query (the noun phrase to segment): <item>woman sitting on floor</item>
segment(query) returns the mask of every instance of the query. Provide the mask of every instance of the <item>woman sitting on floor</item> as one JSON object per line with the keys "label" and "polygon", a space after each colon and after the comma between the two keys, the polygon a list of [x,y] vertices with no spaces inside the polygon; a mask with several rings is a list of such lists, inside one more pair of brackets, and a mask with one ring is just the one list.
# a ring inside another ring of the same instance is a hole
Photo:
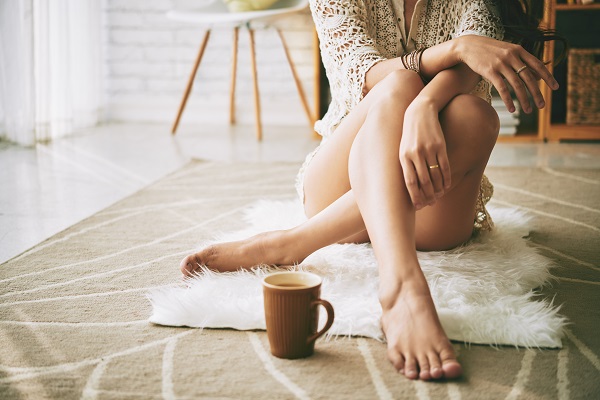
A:
{"label": "woman sitting on floor", "polygon": [[540,77],[553,90],[559,86],[538,58],[543,42],[556,37],[538,29],[538,21],[531,16],[527,2],[516,0],[418,0],[311,0],[310,6],[320,40],[321,52],[331,87],[332,101],[326,116],[314,126],[323,137],[321,144],[307,158],[298,176],[298,187],[308,220],[291,230],[264,233],[242,241],[213,245],[187,257],[181,263],[182,272],[190,276],[202,265],[218,271],[230,271],[262,264],[287,265],[299,263],[314,251],[334,243],[371,243],[378,263],[380,281],[379,296],[383,312],[381,322],[388,344],[388,358],[397,370],[412,379],[456,378],[463,373],[441,324],[419,264],[416,251],[445,250],[461,245],[470,239],[474,232],[491,229],[492,222],[485,208],[493,189],[483,174],[499,131],[498,115],[490,105],[490,90],[493,83],[511,113],[515,109],[508,86],[513,89],[524,111],[529,114],[533,109],[526,91],[531,93],[535,106],[542,108],[545,104],[537,84]]}

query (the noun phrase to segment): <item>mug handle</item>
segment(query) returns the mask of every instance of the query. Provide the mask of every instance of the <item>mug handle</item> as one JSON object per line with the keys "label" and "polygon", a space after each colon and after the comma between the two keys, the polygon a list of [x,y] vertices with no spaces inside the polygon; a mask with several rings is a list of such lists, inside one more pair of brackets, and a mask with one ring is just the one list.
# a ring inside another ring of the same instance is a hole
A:
{"label": "mug handle", "polygon": [[321,331],[319,331],[307,339],[307,343],[311,343],[317,339],[330,329],[334,321],[334,310],[331,304],[327,300],[319,299],[311,302],[311,308],[316,306],[321,305],[326,309],[328,317],[327,316],[327,321],[325,325]]}

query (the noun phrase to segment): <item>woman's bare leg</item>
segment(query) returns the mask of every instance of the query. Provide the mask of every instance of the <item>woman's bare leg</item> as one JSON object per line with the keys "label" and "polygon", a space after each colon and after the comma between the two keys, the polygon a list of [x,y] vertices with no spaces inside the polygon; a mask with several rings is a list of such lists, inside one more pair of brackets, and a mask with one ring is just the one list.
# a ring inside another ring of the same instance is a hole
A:
{"label": "woman's bare leg", "polygon": [[262,233],[244,240],[213,245],[209,246],[194,254],[190,255],[183,259],[180,266],[183,275],[192,275],[201,265],[222,272],[233,271],[263,264],[280,266],[301,263],[308,255],[325,246],[343,241],[347,237],[365,229],[362,219],[352,192],[348,191],[337,199],[330,206],[325,208],[302,224],[292,229]]}
{"label": "woman's bare leg", "polygon": [[[415,242],[419,248],[439,249],[453,247],[469,238],[472,227],[475,201],[484,167],[494,142],[493,133],[497,133],[491,111],[476,112],[481,100],[466,97],[459,101],[453,101],[441,115],[441,124],[447,139],[448,152],[453,171],[453,189],[433,207],[427,207],[417,213],[417,228],[409,229],[415,218],[402,181],[399,185],[399,193],[390,193],[390,197],[399,200],[400,208],[391,201],[385,202],[400,220],[381,219],[380,215],[395,215],[382,212],[376,195],[372,197],[377,205],[376,211],[369,211],[368,196],[361,200],[373,227],[368,232],[386,231],[385,225],[400,226],[394,234],[402,239],[398,242],[388,239],[373,240],[383,276],[396,277],[396,287],[382,286],[382,299],[385,311],[382,321],[390,344],[390,358],[398,369],[404,369],[406,375],[414,379],[419,372],[422,379],[457,376],[461,368],[455,360],[451,347],[440,325],[425,282],[416,259]],[[307,173],[307,214],[312,214],[324,207],[318,214],[299,227],[290,231],[270,233],[245,241],[220,245],[216,259],[218,264],[225,264],[225,260],[234,260],[230,267],[235,270],[244,264],[250,266],[262,262],[273,264],[290,262],[280,255],[285,254],[299,261],[314,250],[337,241],[362,238],[366,240],[362,218],[354,201],[353,191],[340,196],[349,186],[347,163],[349,150],[360,133],[370,131],[394,131],[393,127],[398,121],[385,115],[385,107],[373,105],[382,99],[376,95],[369,95],[344,121],[330,142],[329,150],[335,143],[335,154],[340,155],[341,163],[334,162],[324,147],[310,166],[317,165],[319,154],[329,159],[327,169],[319,171],[320,180],[310,178],[310,167]],[[360,136],[371,150],[389,151],[389,140],[395,140],[399,145],[400,131],[394,135]],[[394,104],[392,117],[408,105],[412,98],[406,96],[406,82],[401,82],[402,96],[385,100],[388,106]],[[373,154],[361,151],[362,145],[352,158],[368,164],[373,158]],[[203,258],[200,252],[183,261],[195,263],[208,259],[211,252],[205,253]],[[464,131],[464,109],[469,112],[471,128],[484,128]],[[368,115],[373,128],[357,131]],[[413,330],[406,327],[420,328],[430,333],[426,336],[412,334]],[[420,229],[421,221],[439,229]],[[354,177],[360,188],[366,175]],[[474,115],[481,118],[480,124],[473,120]],[[253,254],[250,258],[243,248],[249,249]],[[387,179],[385,173],[379,181],[383,183]],[[328,206],[328,200],[340,197]],[[412,247],[406,238],[412,236]],[[289,243],[295,243],[295,248],[288,247]],[[391,79],[404,79],[402,75]],[[383,185],[386,191],[390,185]],[[346,163],[342,162],[345,153]],[[285,240],[294,237],[294,241]]]}
{"label": "woman's bare leg", "polygon": [[[425,379],[458,376],[461,372],[449,342],[439,322],[428,288],[418,264],[415,249],[438,250],[451,248],[467,240],[472,232],[476,201],[482,175],[498,131],[497,116],[488,104],[472,96],[459,96],[448,105],[440,115],[440,121],[447,140],[448,153],[453,173],[451,190],[433,206],[421,210],[415,214],[403,180],[397,152],[401,135],[401,111],[411,99],[402,75],[400,84],[387,86],[388,90],[368,112],[365,119],[353,114],[355,123],[360,123],[361,128],[353,131],[349,125],[339,127],[335,137],[339,141],[330,143],[311,164],[316,169],[307,172],[305,191],[307,195],[307,209],[314,212],[351,186],[371,239],[380,268],[380,293],[384,312],[382,323],[388,339],[389,357],[393,364],[408,377]],[[350,146],[348,178],[348,163],[331,163]],[[395,95],[390,87],[396,86],[399,90]]]}

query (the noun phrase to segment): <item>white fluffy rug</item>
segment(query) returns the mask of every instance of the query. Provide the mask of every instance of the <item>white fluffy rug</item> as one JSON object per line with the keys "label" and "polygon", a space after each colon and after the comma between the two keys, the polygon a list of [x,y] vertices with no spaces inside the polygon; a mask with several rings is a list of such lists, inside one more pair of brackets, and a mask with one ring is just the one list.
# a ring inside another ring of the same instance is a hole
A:
{"label": "white fluffy rug", "polygon": [[[419,253],[419,260],[430,287],[442,324],[450,339],[471,343],[560,348],[565,320],[548,299],[538,299],[533,291],[549,281],[552,262],[527,244],[528,225],[531,221],[520,212],[510,209],[489,207],[497,227],[493,232],[480,235],[464,246],[450,251]],[[217,274],[206,271],[183,285],[152,290],[148,295],[153,307],[150,321],[159,325],[217,328],[232,328],[240,330],[265,329],[262,294],[261,279],[268,271],[267,267],[252,271],[227,274]],[[333,245],[315,252],[297,267],[323,276],[322,298],[329,300],[335,308],[335,321],[328,335],[340,335],[364,336],[382,340],[383,336],[379,323],[381,309],[377,298],[378,272],[371,245]],[[296,225],[304,219],[300,204],[296,201],[260,201],[247,212],[248,228],[242,231],[222,235],[210,242],[241,239],[262,231],[286,228]]]}

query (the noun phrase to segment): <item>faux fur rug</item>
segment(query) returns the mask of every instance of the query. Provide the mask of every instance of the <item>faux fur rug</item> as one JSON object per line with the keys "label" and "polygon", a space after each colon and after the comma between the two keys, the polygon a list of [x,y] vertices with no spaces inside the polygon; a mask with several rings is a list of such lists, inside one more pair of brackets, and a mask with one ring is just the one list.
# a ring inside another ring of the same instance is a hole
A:
{"label": "faux fur rug", "polygon": [[[450,339],[472,343],[534,347],[560,348],[566,320],[558,312],[559,307],[553,306],[551,299],[538,298],[533,291],[552,280],[549,270],[553,263],[526,243],[531,221],[524,214],[513,209],[495,207],[490,210],[497,227],[493,232],[479,235],[464,246],[450,251],[419,253],[419,259],[428,282],[443,326]],[[233,328],[239,330],[265,329],[262,295],[261,279],[269,270],[268,266],[249,272],[218,274],[207,271],[179,286],[156,289],[147,294],[154,308],[149,321],[161,325],[206,328]],[[383,336],[379,322],[381,310],[377,297],[378,275],[376,263],[371,246],[366,245],[333,245],[315,252],[296,268],[313,272],[323,276],[322,298],[329,300],[335,308],[335,322],[327,335],[364,336],[382,340]],[[257,202],[246,214],[248,229],[218,236],[213,242],[241,239],[262,231],[287,228],[296,225],[304,219],[299,202],[270,200]]]}

